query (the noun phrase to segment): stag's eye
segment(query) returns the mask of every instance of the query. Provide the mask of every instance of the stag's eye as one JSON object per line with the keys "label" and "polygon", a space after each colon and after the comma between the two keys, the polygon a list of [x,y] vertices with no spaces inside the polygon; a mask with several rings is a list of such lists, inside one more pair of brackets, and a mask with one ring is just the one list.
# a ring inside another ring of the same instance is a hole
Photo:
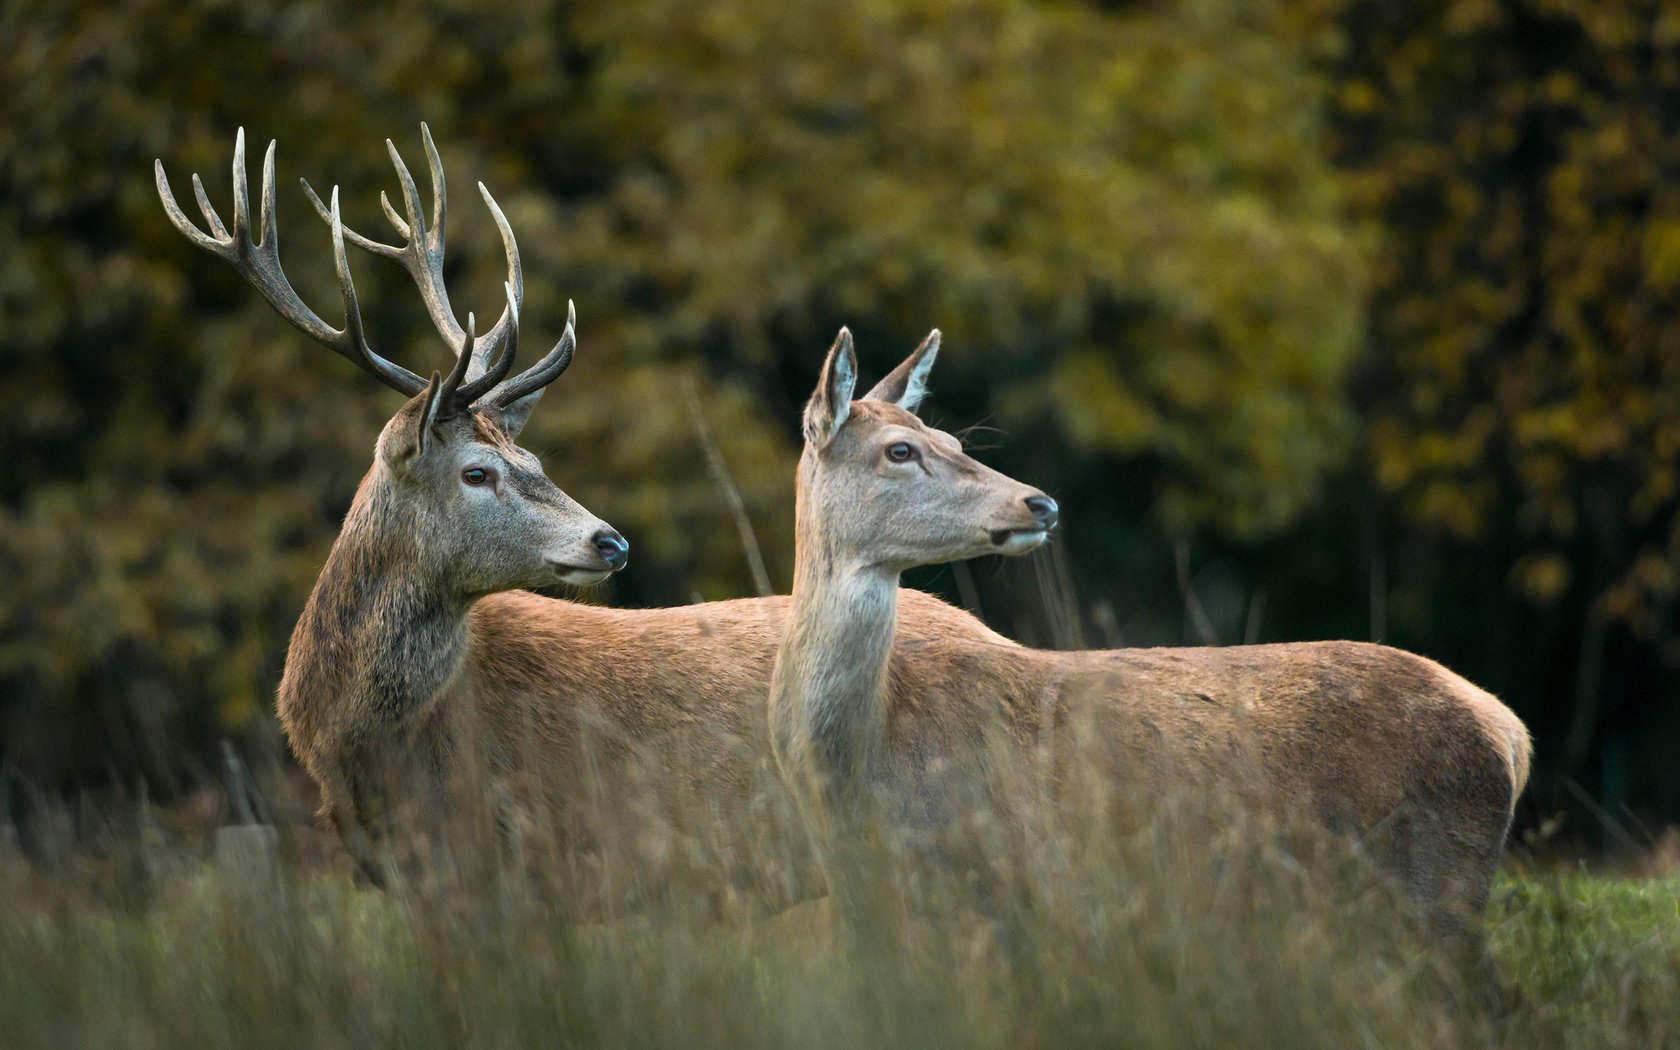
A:
{"label": "stag's eye", "polygon": [[469,486],[482,486],[494,480],[494,474],[485,468],[477,467],[469,467],[462,472],[462,481]]}
{"label": "stag's eye", "polygon": [[916,448],[907,442],[896,442],[886,447],[886,455],[889,460],[896,463],[910,462],[919,458],[920,454]]}

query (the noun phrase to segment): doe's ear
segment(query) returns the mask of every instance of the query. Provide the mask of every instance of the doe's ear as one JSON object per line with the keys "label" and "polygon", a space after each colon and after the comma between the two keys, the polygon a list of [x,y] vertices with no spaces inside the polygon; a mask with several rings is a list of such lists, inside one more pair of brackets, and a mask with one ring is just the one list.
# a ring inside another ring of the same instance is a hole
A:
{"label": "doe's ear", "polygon": [[820,450],[832,440],[848,417],[856,379],[857,366],[852,337],[848,328],[842,327],[825,361],[817,387],[806,407],[803,420],[806,443]]}
{"label": "doe's ear", "polygon": [[914,413],[927,393],[926,381],[937,356],[941,340],[941,332],[935,328],[913,352],[867,394],[863,399],[894,403],[907,411]]}
{"label": "doe's ear", "polygon": [[433,438],[433,431],[443,408],[443,381],[439,372],[434,371],[426,388],[412,398],[397,415],[397,425],[387,429],[380,442],[379,452],[389,468],[398,473],[404,472],[427,451]]}

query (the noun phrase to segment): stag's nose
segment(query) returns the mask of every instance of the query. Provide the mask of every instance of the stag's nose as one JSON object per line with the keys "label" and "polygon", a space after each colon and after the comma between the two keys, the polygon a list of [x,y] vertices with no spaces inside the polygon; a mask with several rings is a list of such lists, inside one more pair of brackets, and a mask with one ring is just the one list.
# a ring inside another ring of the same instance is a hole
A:
{"label": "stag's nose", "polygon": [[1030,513],[1041,528],[1048,530],[1056,525],[1059,517],[1059,508],[1055,500],[1047,496],[1041,495],[1027,497],[1024,501]]}
{"label": "stag's nose", "polygon": [[592,539],[594,545],[601,558],[611,570],[618,571],[627,564],[629,547],[627,540],[615,530],[608,528],[597,532]]}

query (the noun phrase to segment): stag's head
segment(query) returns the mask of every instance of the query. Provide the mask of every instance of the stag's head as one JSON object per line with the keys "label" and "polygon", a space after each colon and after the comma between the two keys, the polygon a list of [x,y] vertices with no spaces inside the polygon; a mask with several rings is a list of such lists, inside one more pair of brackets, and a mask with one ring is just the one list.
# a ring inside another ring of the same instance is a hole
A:
{"label": "stag's head", "polygon": [[[191,179],[208,231],[187,218],[171,192],[160,160],[155,168],[158,190],[170,220],[191,243],[231,264],[289,323],[409,398],[379,437],[370,496],[402,517],[420,550],[464,593],[475,594],[560,582],[595,584],[627,564],[628,544],[617,532],[576,503],[547,478],[537,458],[514,442],[540,395],[569,365],[575,346],[575,313],[570,306],[563,336],[549,352],[524,372],[513,373],[524,288],[517,244],[504,215],[482,184],[478,187],[502,235],[508,270],[502,317],[481,337],[471,313],[464,329],[457,322],[442,278],[447,198],[442,165],[428,130],[421,125],[434,193],[430,219],[423,213],[415,183],[393,144],[387,142],[405,201],[401,215],[382,194],[381,204],[402,243],[386,245],[343,226],[336,187],[325,205],[305,181],[303,189],[330,230],[345,319],[341,329],[325,322],[298,297],[280,265],[275,207],[275,143],[270,143],[264,161],[259,228],[252,239],[243,130],[236,137],[233,167],[234,198],[231,230],[214,210],[196,173]],[[438,332],[454,356],[447,371],[432,371],[429,380],[377,354],[367,341],[347,257],[346,244],[397,261],[411,274]]]}
{"label": "stag's head", "polygon": [[386,507],[401,515],[402,527],[422,539],[427,558],[461,595],[476,595],[563,582],[580,586],[599,582],[626,564],[629,545],[617,532],[555,486],[534,454],[516,444],[500,413],[491,408],[467,406],[448,412],[445,386],[437,377],[388,422],[380,435],[371,485],[378,486]]}
{"label": "stag's head", "polygon": [[926,383],[939,348],[941,334],[935,329],[911,355],[861,399],[853,400],[857,365],[851,334],[843,328],[828,354],[817,387],[804,413],[805,447],[800,466],[799,492],[801,537],[816,542],[844,560],[895,571],[989,554],[1022,555],[1044,543],[1058,518],[1057,503],[1041,491],[1010,478],[968,457],[957,437],[925,424],[915,413],[927,390]]}

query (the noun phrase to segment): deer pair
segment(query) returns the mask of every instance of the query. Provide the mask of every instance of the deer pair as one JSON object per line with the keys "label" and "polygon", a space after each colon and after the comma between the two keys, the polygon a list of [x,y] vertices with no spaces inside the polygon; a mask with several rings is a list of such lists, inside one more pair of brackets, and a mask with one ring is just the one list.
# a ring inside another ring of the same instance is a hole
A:
{"label": "deer pair", "polygon": [[[279,714],[295,753],[321,787],[324,814],[352,841],[389,806],[385,785],[419,783],[442,803],[464,767],[504,779],[533,776],[558,828],[582,843],[631,821],[597,785],[631,752],[659,749],[681,732],[743,745],[671,761],[655,789],[674,794],[701,785],[709,800],[748,824],[768,754],[797,793],[826,806],[846,791],[882,784],[913,792],[941,757],[998,734],[1024,758],[1075,720],[1106,748],[1105,776],[1146,777],[1168,753],[1323,825],[1359,836],[1442,931],[1467,929],[1479,919],[1529,761],[1529,738],[1521,722],[1493,697],[1424,657],[1374,645],[1335,642],[1212,648],[1053,652],[1024,649],[938,599],[897,586],[904,568],[992,553],[1021,554],[1043,542],[1057,519],[1053,500],[966,457],[957,441],[915,417],[939,344],[937,332],[862,399],[854,399],[856,355],[844,330],[830,352],[806,414],[798,484],[796,577],[792,595],[631,612],[551,599],[520,588],[597,581],[625,567],[629,547],[617,533],[558,489],[516,439],[536,401],[571,361],[575,325],[527,371],[514,373],[524,289],[515,237],[488,191],[479,188],[503,238],[508,270],[503,315],[484,336],[458,325],[442,280],[446,210],[443,166],[423,126],[433,192],[429,220],[413,179],[391,146],[404,208],[382,201],[400,243],[378,243],[343,226],[338,209],[304,188],[330,228],[346,321],[335,329],[301,302],[279,265],[272,143],[264,162],[259,224],[253,241],[242,132],[235,146],[233,226],[226,228],[193,176],[208,233],[181,213],[158,163],[157,185],[170,219],[192,243],[230,263],[290,322],[409,398],[380,434],[374,458],[294,632],[279,693]],[[454,360],[426,379],[376,354],[364,336],[345,243],[405,266]]]}

